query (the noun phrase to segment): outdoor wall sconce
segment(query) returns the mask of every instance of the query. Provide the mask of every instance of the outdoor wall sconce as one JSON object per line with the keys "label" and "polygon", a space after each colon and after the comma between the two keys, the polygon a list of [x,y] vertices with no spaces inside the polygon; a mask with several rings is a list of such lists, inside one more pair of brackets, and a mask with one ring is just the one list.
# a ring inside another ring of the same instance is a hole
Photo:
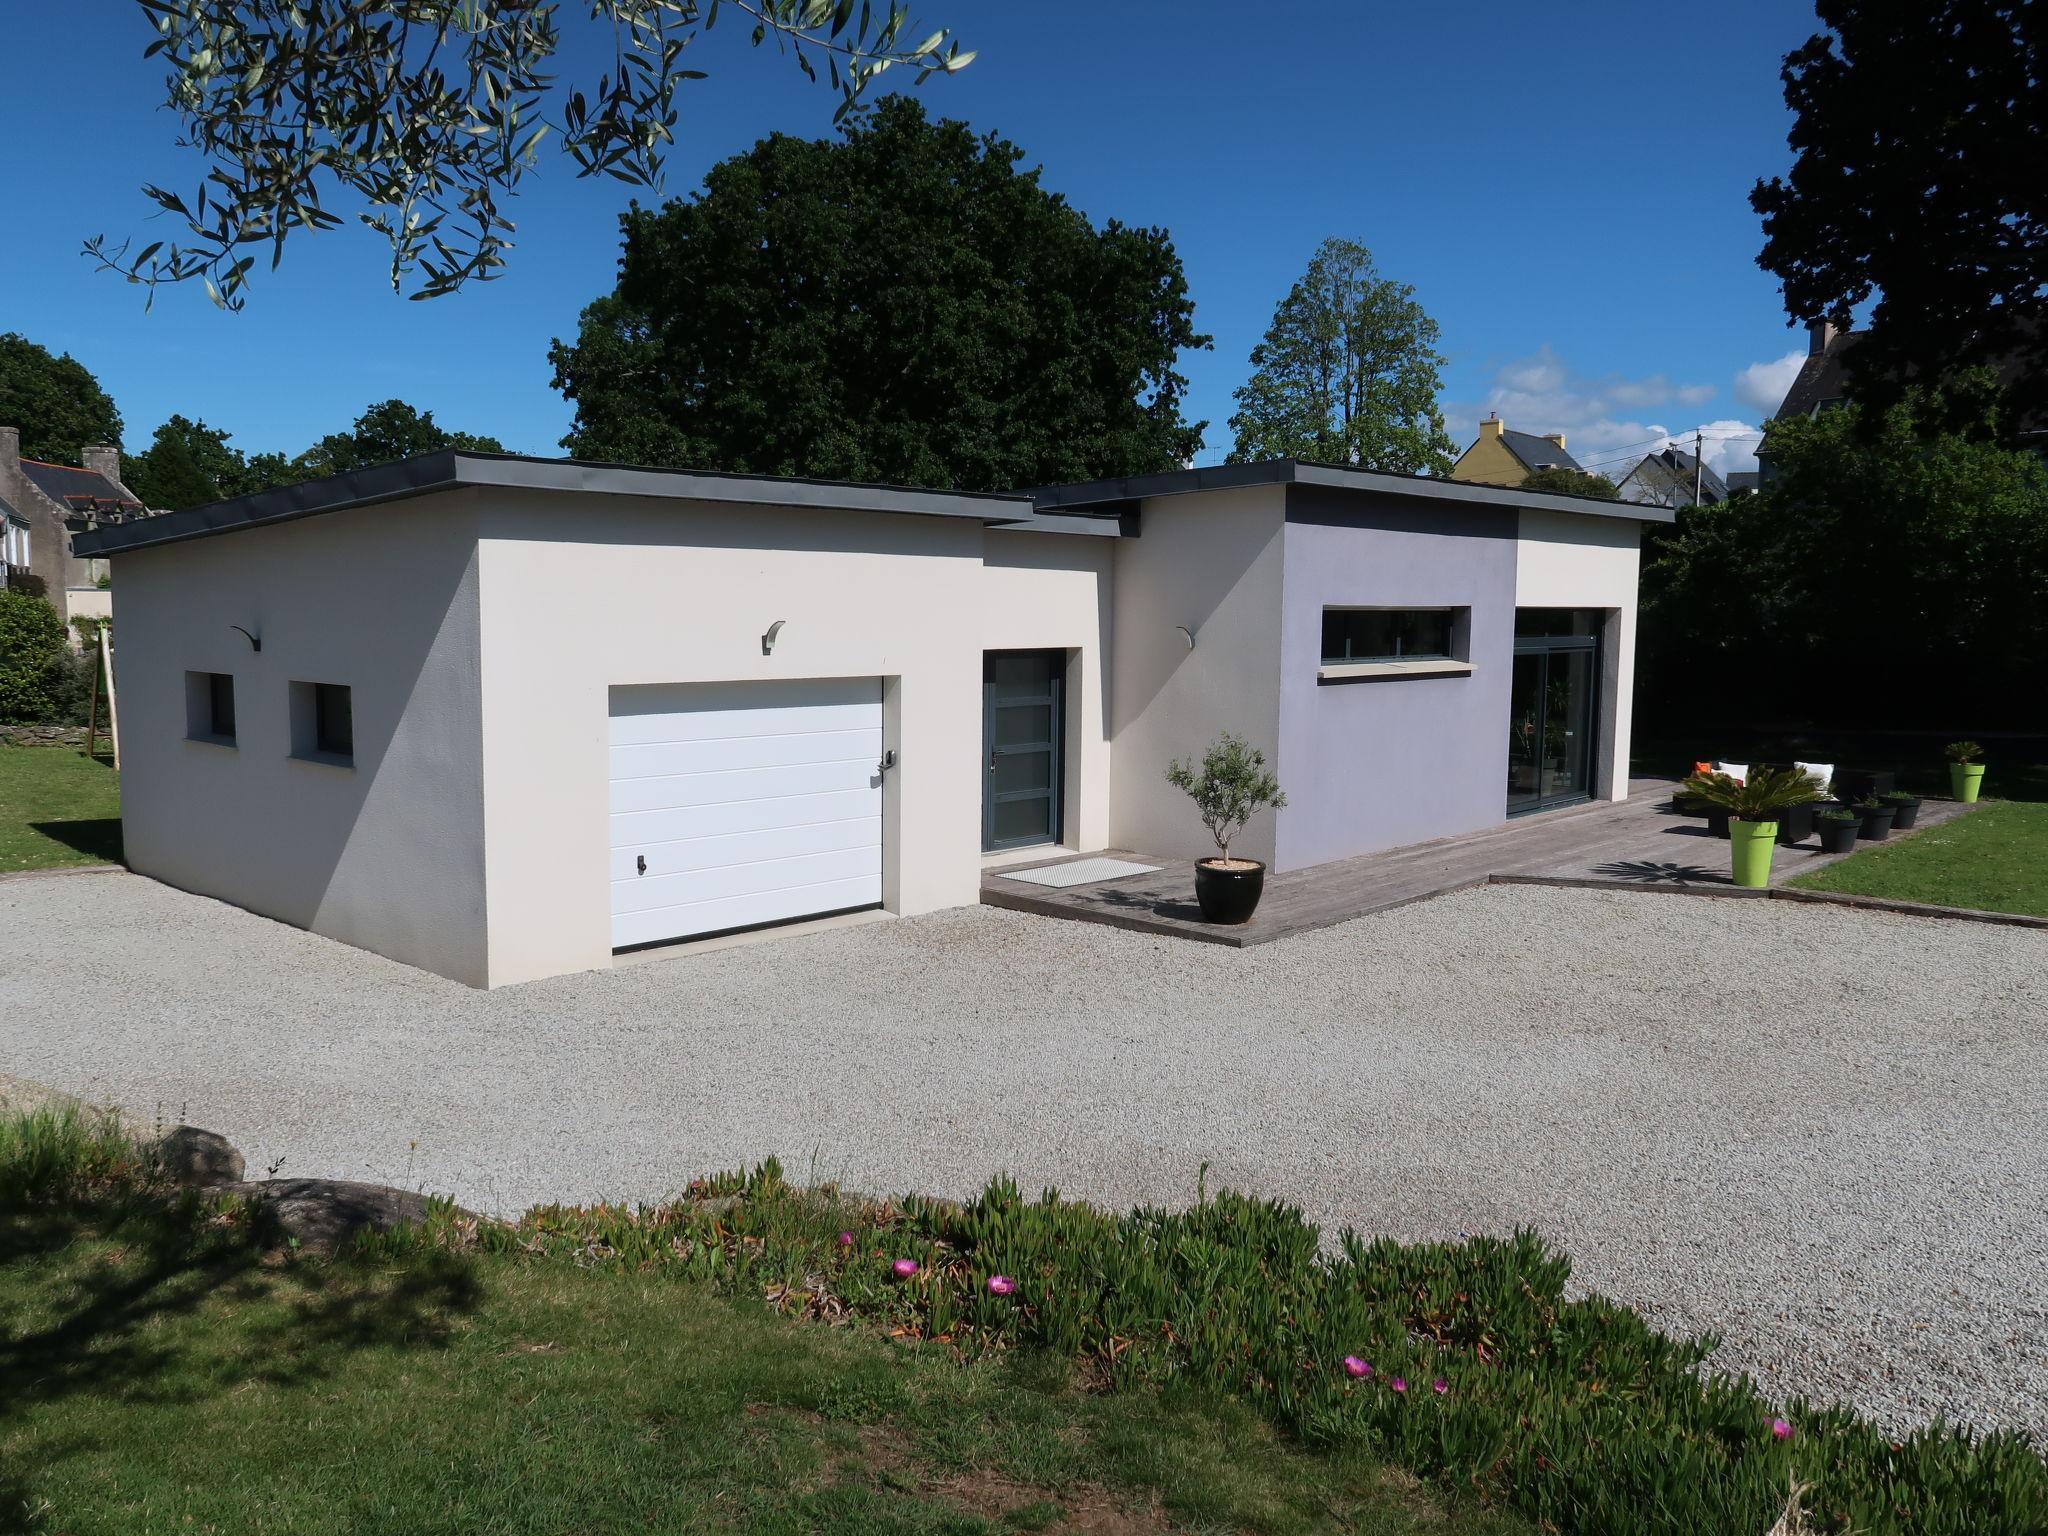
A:
{"label": "outdoor wall sconce", "polygon": [[761,639],[763,656],[771,655],[778,636],[785,624],[786,620],[778,619],[771,624]]}
{"label": "outdoor wall sconce", "polygon": [[237,625],[229,625],[230,628],[244,635],[252,647],[252,651],[260,653],[262,647],[260,638],[241,626]]}
{"label": "outdoor wall sconce", "polygon": [[1183,635],[1186,641],[1187,649],[1192,650],[1195,646],[1195,637],[1193,629],[1188,626],[1176,626],[1176,630]]}

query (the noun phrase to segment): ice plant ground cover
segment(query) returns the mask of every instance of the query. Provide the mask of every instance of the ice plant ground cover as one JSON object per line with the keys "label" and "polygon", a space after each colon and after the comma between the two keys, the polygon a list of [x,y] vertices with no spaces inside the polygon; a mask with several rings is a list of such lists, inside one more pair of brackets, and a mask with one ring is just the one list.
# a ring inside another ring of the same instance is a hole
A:
{"label": "ice plant ground cover", "polygon": [[[1530,1235],[1411,1246],[1346,1238],[1330,1249],[1291,1208],[1223,1193],[1180,1212],[1108,1213],[995,1182],[973,1203],[866,1201],[788,1185],[774,1166],[705,1180],[658,1208],[542,1208],[507,1226],[450,1211],[330,1262],[263,1253],[238,1207],[160,1191],[118,1135],[0,1124],[0,1498],[58,1530],[135,1529],[153,1519],[230,1529],[595,1530],[639,1526],[966,1531],[1086,1524],[1074,1507],[1104,1483],[1185,1523],[1237,1529],[1483,1532],[1764,1532],[1802,1488],[1807,1531],[2010,1535],[2048,1529],[2048,1470],[2023,1440],[1925,1432],[1897,1443],[1846,1413],[1763,1399],[1744,1382],[1697,1377],[1705,1343],[1670,1341],[1600,1297],[1566,1299],[1567,1262]],[[1011,1502],[991,1502],[991,1468]]]}
{"label": "ice plant ground cover", "polygon": [[37,1533],[284,1532],[315,1536],[737,1531],[845,1536],[993,1536],[1012,1531],[1085,1531],[1097,1536],[1165,1536],[1171,1529],[1301,1536],[1535,1536],[1522,1521],[1429,1491],[1359,1450],[1334,1454],[1293,1444],[1249,1407],[1190,1387],[1103,1394],[1046,1351],[1004,1350],[976,1362],[889,1340],[881,1329],[797,1325],[760,1303],[631,1265],[536,1261],[522,1254],[419,1250],[325,1260],[266,1251],[235,1213],[153,1187],[122,1137],[75,1123],[0,1118],[0,1531]]}
{"label": "ice plant ground cover", "polygon": [[1845,1409],[1764,1400],[1748,1381],[1697,1373],[1713,1341],[1670,1339],[1600,1296],[1567,1299],[1568,1261],[1530,1233],[1414,1246],[1344,1234],[1332,1250],[1294,1208],[1224,1192],[1183,1211],[1111,1215],[1047,1192],[1034,1201],[1000,1178],[967,1205],[921,1199],[878,1203],[792,1187],[773,1165],[697,1182],[683,1199],[647,1209],[539,1207],[514,1226],[448,1217],[377,1242],[388,1256],[479,1251],[693,1279],[800,1319],[860,1323],[969,1361],[1026,1349],[1075,1363],[1111,1394],[1168,1385],[1245,1403],[1300,1442],[1377,1457],[1436,1487],[1536,1521],[1543,1529],[1594,1536],[1764,1531],[1784,1512],[1788,1489],[1803,1486],[1810,1529],[1868,1536],[2016,1536],[2048,1530],[2048,1468],[2021,1435],[1974,1438],[1937,1427],[1894,1441]]}

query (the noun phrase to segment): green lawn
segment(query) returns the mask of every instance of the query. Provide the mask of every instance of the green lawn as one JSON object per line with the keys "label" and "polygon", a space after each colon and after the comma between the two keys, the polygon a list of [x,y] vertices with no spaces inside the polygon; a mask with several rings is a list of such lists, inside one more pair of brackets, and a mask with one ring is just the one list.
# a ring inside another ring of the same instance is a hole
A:
{"label": "green lawn", "polygon": [[0,747],[0,872],[120,861],[122,851],[118,782],[110,763],[68,747]]}
{"label": "green lawn", "polygon": [[1946,825],[1918,832],[1900,842],[1875,845],[1790,882],[1799,887],[1971,909],[2048,917],[2048,803],[1988,802]]}
{"label": "green lawn", "polygon": [[524,1533],[681,1532],[989,1533],[1064,1529],[1132,1536],[1172,1529],[1503,1536],[1528,1529],[1505,1518],[1456,1508],[1361,1453],[1317,1453],[1288,1443],[1251,1408],[1190,1390],[1082,1391],[1065,1363],[1031,1350],[964,1365],[941,1349],[893,1343],[876,1330],[793,1323],[672,1276],[479,1254],[326,1261],[266,1258],[234,1227],[33,1206],[0,1211],[0,1532]]}

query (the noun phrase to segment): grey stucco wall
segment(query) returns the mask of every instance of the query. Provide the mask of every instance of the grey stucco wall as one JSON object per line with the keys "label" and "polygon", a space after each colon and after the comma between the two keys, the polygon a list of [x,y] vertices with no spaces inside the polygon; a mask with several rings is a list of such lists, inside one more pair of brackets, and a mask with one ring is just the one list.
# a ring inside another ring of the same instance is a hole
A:
{"label": "grey stucco wall", "polygon": [[[1507,725],[1516,597],[1517,521],[1515,509],[1416,503],[1297,485],[1288,491],[1283,547],[1278,770],[1290,804],[1276,816],[1274,867],[1285,870],[1492,826],[1505,817]],[[1344,605],[1470,608],[1469,675],[1318,683],[1322,609]]]}

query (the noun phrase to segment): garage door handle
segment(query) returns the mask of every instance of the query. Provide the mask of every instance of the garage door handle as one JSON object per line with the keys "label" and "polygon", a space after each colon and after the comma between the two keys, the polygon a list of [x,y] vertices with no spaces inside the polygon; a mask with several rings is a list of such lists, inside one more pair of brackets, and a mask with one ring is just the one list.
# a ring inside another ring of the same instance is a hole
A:
{"label": "garage door handle", "polygon": [[640,855],[636,857],[636,866],[638,874],[643,875],[646,873],[646,861],[644,855]]}

